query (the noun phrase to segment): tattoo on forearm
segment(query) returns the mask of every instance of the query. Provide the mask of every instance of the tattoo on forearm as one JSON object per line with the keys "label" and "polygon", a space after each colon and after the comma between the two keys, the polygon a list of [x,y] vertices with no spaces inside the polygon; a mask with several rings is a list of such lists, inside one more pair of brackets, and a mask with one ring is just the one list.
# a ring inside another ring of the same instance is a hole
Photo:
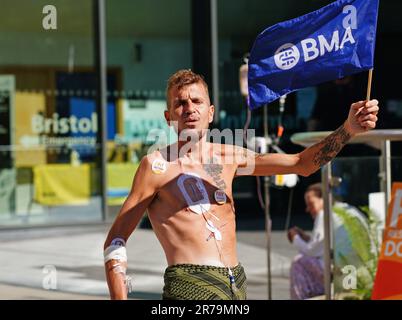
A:
{"label": "tattoo on forearm", "polygon": [[213,163],[215,162],[213,158],[211,158],[208,164],[203,164],[204,171],[205,170],[208,174],[208,175],[212,177],[214,181],[217,185],[219,189],[226,189],[226,185],[225,181],[221,178],[221,176],[223,169],[223,165],[217,163]]}
{"label": "tattoo on forearm", "polygon": [[343,125],[334,132],[327,137],[320,143],[318,145],[318,150],[313,158],[313,163],[320,167],[331,161],[339,152],[351,137],[351,136],[345,129]]}

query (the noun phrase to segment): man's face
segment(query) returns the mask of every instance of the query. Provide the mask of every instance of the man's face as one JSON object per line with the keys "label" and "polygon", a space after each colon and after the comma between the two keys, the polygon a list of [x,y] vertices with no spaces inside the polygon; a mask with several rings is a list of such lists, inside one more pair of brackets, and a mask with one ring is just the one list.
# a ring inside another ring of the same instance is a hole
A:
{"label": "man's face", "polygon": [[210,104],[210,100],[206,89],[202,83],[195,83],[183,87],[179,89],[177,88],[172,88],[168,93],[168,103],[169,101],[168,109],[165,113],[165,119],[169,122],[177,121],[177,128],[175,128],[179,135],[182,130],[189,129],[196,131],[199,137],[201,137],[202,130],[208,129],[209,125],[213,120],[214,106]]}
{"label": "man's face", "polygon": [[306,212],[310,213],[313,219],[317,216],[317,215],[323,208],[323,199],[317,196],[315,192],[314,191],[310,191],[305,193]]}

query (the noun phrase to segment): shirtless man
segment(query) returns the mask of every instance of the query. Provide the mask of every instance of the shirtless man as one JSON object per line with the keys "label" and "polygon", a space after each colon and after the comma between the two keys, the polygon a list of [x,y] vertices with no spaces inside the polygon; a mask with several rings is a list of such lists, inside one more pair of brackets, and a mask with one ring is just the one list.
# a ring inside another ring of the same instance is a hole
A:
{"label": "shirtless man", "polygon": [[[112,299],[127,299],[126,274],[127,260],[125,244],[146,210],[154,231],[164,250],[168,265],[164,277],[165,285],[163,291],[163,299],[246,299],[246,276],[237,256],[235,214],[232,192],[232,181],[235,176],[246,174],[257,176],[265,176],[294,173],[304,176],[308,176],[333,159],[352,136],[374,128],[377,120],[378,104],[376,100],[358,102],[351,105],[348,117],[344,124],[322,141],[297,154],[257,154],[244,148],[207,142],[206,130],[213,119],[214,107],[210,102],[207,84],[202,77],[189,70],[180,70],[169,78],[167,89],[167,109],[164,114],[168,124],[174,126],[179,135],[178,142],[163,149],[152,152],[143,158],[134,178],[131,191],[111,228],[104,245],[105,266],[107,281]],[[186,133],[186,138],[182,138],[182,133]]]}

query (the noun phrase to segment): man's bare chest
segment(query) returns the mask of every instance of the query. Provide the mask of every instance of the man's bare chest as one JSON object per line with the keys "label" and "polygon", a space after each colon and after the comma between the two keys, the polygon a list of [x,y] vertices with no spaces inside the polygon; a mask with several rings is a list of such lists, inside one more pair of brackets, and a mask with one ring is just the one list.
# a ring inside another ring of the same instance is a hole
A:
{"label": "man's bare chest", "polygon": [[221,206],[232,201],[232,193],[231,186],[233,178],[233,173],[229,167],[219,164],[188,164],[172,163],[167,166],[166,172],[160,176],[161,181],[156,196],[156,201],[176,207],[178,210],[187,208],[200,214],[203,211],[208,211],[213,205]]}

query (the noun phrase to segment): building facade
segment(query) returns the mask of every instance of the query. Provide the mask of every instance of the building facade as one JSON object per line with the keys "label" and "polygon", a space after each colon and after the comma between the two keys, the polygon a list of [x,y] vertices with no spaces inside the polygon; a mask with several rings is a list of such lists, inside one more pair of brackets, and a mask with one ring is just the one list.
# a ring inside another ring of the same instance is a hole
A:
{"label": "building facade", "polygon": [[[270,25],[317,9],[331,1],[302,2],[289,0],[277,2],[270,1],[188,0],[84,0],[80,1],[54,0],[51,5],[47,1],[13,0],[2,0],[0,15],[0,227],[97,222],[113,219],[128,193],[138,163],[159,134],[171,137],[171,133],[164,120],[166,82],[170,75],[179,69],[192,69],[204,75],[217,110],[214,128],[243,128],[247,117],[245,102],[239,88],[239,69],[257,34]],[[280,118],[284,123],[288,134],[305,130],[316,98],[316,88],[312,88],[288,97],[288,107],[282,116],[274,104],[269,118],[271,131],[275,132]],[[402,28],[398,19],[388,18],[385,27],[379,26],[383,48],[379,53],[381,57],[395,46],[401,46],[400,37]],[[402,97],[398,91],[379,86],[377,90],[385,95],[390,121],[401,120]],[[240,203],[250,201],[258,211],[254,177],[233,186]],[[257,111],[251,120],[251,128],[262,131],[262,113]],[[396,9],[389,2],[383,10],[389,12]],[[383,67],[378,74],[379,80],[387,77]],[[382,58],[383,64],[391,62]],[[396,68],[402,68],[398,61]]]}

